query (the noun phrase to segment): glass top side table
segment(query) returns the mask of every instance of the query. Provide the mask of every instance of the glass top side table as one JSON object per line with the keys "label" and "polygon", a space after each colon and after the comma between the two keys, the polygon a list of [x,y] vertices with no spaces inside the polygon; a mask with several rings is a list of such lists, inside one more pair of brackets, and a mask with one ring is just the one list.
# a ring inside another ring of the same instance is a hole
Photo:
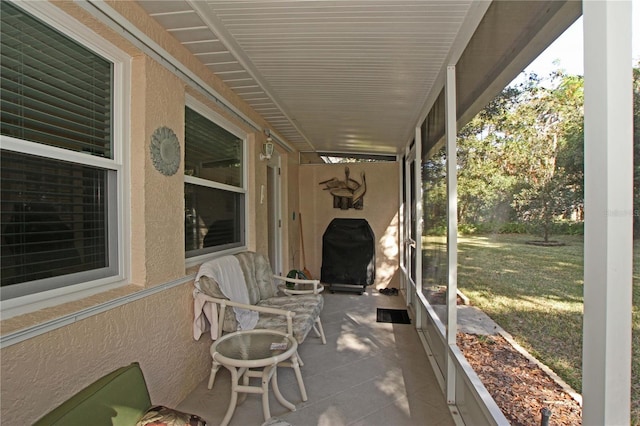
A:
{"label": "glass top side table", "polygon": [[[209,384],[209,390],[213,385],[216,373],[221,365],[228,369],[231,374],[231,398],[229,406],[221,425],[227,426],[232,417],[238,402],[238,394],[241,393],[243,400],[248,393],[262,394],[263,413],[265,421],[270,418],[269,397],[268,392],[270,382],[276,398],[281,404],[292,411],[295,411],[295,405],[285,399],[278,388],[277,377],[277,365],[293,367],[299,385],[303,401],[307,400],[306,392],[299,367],[300,363],[297,351],[298,344],[294,338],[282,332],[272,330],[257,329],[234,332],[226,334],[211,345],[212,366]],[[249,386],[249,380],[252,376],[261,378],[261,386]],[[242,384],[238,383],[242,378]]]}

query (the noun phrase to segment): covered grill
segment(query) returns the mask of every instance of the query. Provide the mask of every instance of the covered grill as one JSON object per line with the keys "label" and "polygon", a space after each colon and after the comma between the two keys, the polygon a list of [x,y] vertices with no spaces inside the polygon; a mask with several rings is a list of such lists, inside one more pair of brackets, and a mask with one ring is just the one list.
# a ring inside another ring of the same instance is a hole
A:
{"label": "covered grill", "polygon": [[321,279],[323,283],[329,284],[332,292],[338,290],[363,292],[366,286],[373,284],[375,279],[375,236],[366,219],[341,219],[333,219],[327,228],[323,236]]}

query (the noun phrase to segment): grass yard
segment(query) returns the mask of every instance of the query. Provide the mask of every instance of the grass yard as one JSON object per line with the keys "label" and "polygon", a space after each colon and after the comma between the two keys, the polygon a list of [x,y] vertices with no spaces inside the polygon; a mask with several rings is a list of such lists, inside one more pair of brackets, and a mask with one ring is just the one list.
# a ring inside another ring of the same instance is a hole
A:
{"label": "grass yard", "polygon": [[[581,392],[583,286],[583,236],[553,236],[567,245],[558,247],[540,247],[524,243],[535,238],[530,235],[492,235],[459,237],[458,252],[458,285],[461,291],[470,298],[472,303],[487,313],[533,355],[552,369],[577,391]],[[633,307],[632,425],[640,425],[640,242],[636,241],[634,245]]]}

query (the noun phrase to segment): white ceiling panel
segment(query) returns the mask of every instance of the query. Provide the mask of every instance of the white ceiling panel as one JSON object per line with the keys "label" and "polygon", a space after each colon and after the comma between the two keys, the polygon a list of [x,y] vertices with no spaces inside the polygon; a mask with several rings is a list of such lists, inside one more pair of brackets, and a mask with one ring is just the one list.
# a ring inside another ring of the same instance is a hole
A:
{"label": "white ceiling panel", "polygon": [[[207,62],[207,58],[211,57],[211,60],[224,61],[234,60],[236,58],[228,52],[222,42],[216,39],[204,39],[202,40],[195,40],[188,42],[183,42],[182,44],[189,49],[192,53],[200,58],[203,62]],[[211,33],[212,37],[213,33]]]}
{"label": "white ceiling panel", "polygon": [[444,68],[464,24],[468,23],[474,8],[471,0],[350,0],[332,1],[310,0],[273,0],[188,1],[141,1],[141,6],[267,120],[275,131],[296,148],[303,151],[327,151],[384,154],[399,154],[409,140],[429,94],[435,81]]}
{"label": "white ceiling panel", "polygon": [[186,28],[191,28],[202,27],[203,23],[201,19],[192,9],[188,11],[184,11],[158,14],[154,15],[155,19],[168,30]]}

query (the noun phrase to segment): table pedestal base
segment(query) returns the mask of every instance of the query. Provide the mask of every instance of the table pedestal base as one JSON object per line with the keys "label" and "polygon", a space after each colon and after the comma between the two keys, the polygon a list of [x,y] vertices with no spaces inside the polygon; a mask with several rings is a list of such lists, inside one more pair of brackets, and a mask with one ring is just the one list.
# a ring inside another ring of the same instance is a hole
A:
{"label": "table pedestal base", "polygon": [[[262,394],[262,400],[263,414],[266,422],[271,417],[269,403],[269,383],[271,382],[276,399],[285,407],[292,411],[295,411],[295,405],[285,399],[279,389],[277,379],[277,365],[270,365],[263,368],[262,371],[245,368],[238,368],[224,365],[231,372],[231,397],[228,409],[220,426],[226,426],[230,421],[235,411],[236,406],[244,401],[248,393]],[[261,386],[252,386],[248,384],[251,377],[261,378]],[[238,384],[241,377],[243,385]],[[238,393],[242,394],[238,400]]]}

